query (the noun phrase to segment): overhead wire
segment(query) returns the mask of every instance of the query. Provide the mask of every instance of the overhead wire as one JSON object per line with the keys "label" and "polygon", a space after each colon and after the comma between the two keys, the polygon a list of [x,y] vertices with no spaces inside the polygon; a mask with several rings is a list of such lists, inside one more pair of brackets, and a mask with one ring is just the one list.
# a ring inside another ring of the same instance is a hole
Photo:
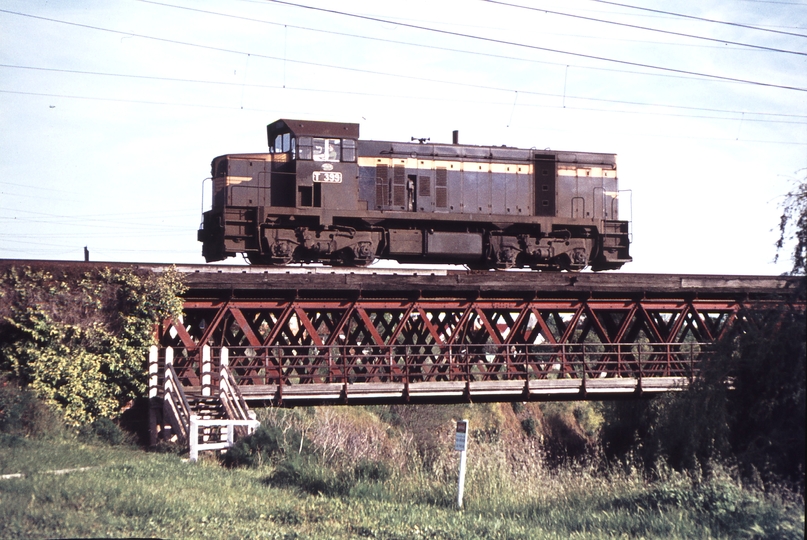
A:
{"label": "overhead wire", "polygon": [[[644,71],[639,71],[571,64],[498,54],[482,51],[474,51],[421,43],[416,43],[377,37],[289,24],[242,16],[167,3],[154,0],[135,0],[139,2],[199,13],[281,27],[340,36],[422,48],[467,54],[482,57],[511,60],[538,64],[571,67],[587,70],[599,70],[608,72],[638,74],[649,76],[669,77],[693,80],[701,80],[701,77],[697,77],[659,73],[648,73]],[[406,75],[405,78],[413,78]],[[294,60],[289,60],[294,64]]]}
{"label": "overhead wire", "polygon": [[[180,5],[154,0],[135,0],[137,2],[222,17],[282,27],[356,38],[440,50],[506,58],[550,65],[567,65],[556,62],[548,62],[503,55],[493,55],[489,53],[437,46],[430,44],[407,42],[385,38],[342,32],[331,29],[322,29],[285,23],[280,23],[254,17],[250,17]],[[604,36],[595,36],[580,34],[557,34],[550,32],[542,32],[542,35],[562,35],[579,39],[591,39],[656,44],[679,47],[713,48],[722,50],[726,49],[725,43],[721,41],[722,46],[699,44],[690,44],[668,41],[656,41],[629,39],[612,35]],[[265,4],[267,0],[242,0],[261,4]],[[419,19],[411,19],[396,17],[395,21],[406,20],[416,20],[420,22],[425,22]],[[732,47],[733,49],[748,51],[748,47]],[[440,21],[440,24],[452,26],[451,22]],[[610,68],[599,68],[615,71],[620,71]],[[460,25],[466,27],[469,25]]]}
{"label": "overhead wire", "polygon": [[[362,15],[331,9],[316,7],[283,0],[265,0],[268,2],[341,15],[356,18],[391,24],[428,31],[474,39],[548,51],[585,57],[606,61],[638,65],[655,69],[661,69],[677,71],[672,69],[620,60],[611,59],[541,47],[498,39],[433,28],[376,17]],[[481,0],[484,2],[533,11],[569,17],[622,26],[691,38],[732,44],[750,48],[797,55],[807,56],[807,52],[787,50],[729,41],[715,38],[692,35],[617,22],[549,10],[504,2],[500,0]]]}
{"label": "overhead wire", "polygon": [[802,34],[778,30],[728,21],[723,21],[707,18],[667,11],[632,5],[615,2],[608,0],[588,0],[592,2],[610,5],[637,10],[667,15],[716,24],[726,25],[736,27],[784,35],[807,38],[807,34]]}
{"label": "overhead wire", "polygon": [[[726,141],[737,142],[736,138],[698,136],[691,133],[684,135],[677,135],[662,133],[633,133],[634,136],[667,138],[677,138],[689,140],[699,140]],[[768,144],[790,146],[807,146],[807,142],[791,140],[744,139],[739,142],[761,144]],[[244,110],[264,112],[289,113],[289,110],[271,110],[251,108],[210,106],[218,109],[225,108],[232,110]],[[541,105],[521,103],[518,107],[533,107],[553,109],[571,109],[567,104],[566,108],[561,106]],[[613,111],[589,108],[577,108],[581,110],[609,113],[614,112],[622,112],[634,114],[655,114],[653,113],[638,113],[634,111]],[[717,119],[729,121],[737,121],[737,118],[722,118],[706,117],[710,119]],[[131,101],[140,104],[165,104],[154,102],[145,102],[141,100]],[[405,96],[409,99],[423,99],[434,100],[434,98]],[[104,99],[104,101],[113,101],[127,103],[125,99]],[[306,90],[313,92],[335,92],[332,90]],[[65,97],[74,97],[72,96],[60,96],[53,94],[47,94],[48,96]],[[497,105],[511,106],[512,104],[503,102]],[[26,92],[11,92],[14,93],[40,95]],[[355,96],[356,92],[342,92]],[[207,107],[204,105],[188,105],[186,106]],[[496,105],[486,101],[485,105]],[[84,97],[80,99],[94,99],[88,97]],[[453,98],[451,102],[457,102]],[[293,90],[300,90],[293,88],[289,88]],[[0,93],[5,92],[0,89]]]}
{"label": "overhead wire", "polygon": [[168,213],[162,212],[142,212],[122,213],[118,212],[105,214],[84,214],[80,215],[54,214],[46,212],[40,212],[28,210],[21,210],[4,207],[0,207],[0,210],[12,211],[41,216],[46,216],[70,219],[74,218],[78,219],[99,218],[106,218],[110,216],[119,217],[131,217],[140,216],[145,217],[160,216],[177,217],[186,215],[185,212]]}
{"label": "overhead wire", "polygon": [[[448,35],[518,47],[534,50],[539,50],[595,60],[667,72],[696,76],[708,79],[741,83],[759,86],[806,92],[807,88],[784,85],[734,77],[730,77],[641,63],[566,51],[515,42],[432,28],[416,25],[322,8],[318,8],[279,0],[266,0],[270,2],[294,6],[368,20],[418,29]],[[161,42],[170,43],[216,51],[277,60],[286,60],[275,56],[226,48],[187,42],[179,40],[117,30],[34,15],[0,8],[0,12],[25,17],[116,34],[137,37]],[[314,62],[296,61],[298,63],[323,67],[324,66],[359,72],[369,71],[360,69],[326,65]]]}
{"label": "overhead wire", "polygon": [[[433,28],[374,17],[355,14],[336,10],[304,5],[282,0],[265,0],[268,2],[341,15],[351,17],[379,22],[448,35],[501,44],[574,56],[596,60],[676,73],[692,75],[720,80],[730,81],[800,91],[807,91],[807,88],[803,88],[764,82],[696,72],[641,63],[561,50],[516,42]],[[796,53],[806,55],[807,53]]]}
{"label": "overhead wire", "polygon": [[[301,91],[326,92],[325,90],[309,88],[277,85],[181,78],[89,71],[14,65],[8,64],[0,64],[0,68],[6,68],[100,76],[188,83],[218,85],[226,86],[279,89],[283,88]],[[663,104],[601,98],[584,97],[566,94],[567,99],[647,107],[657,107],[672,109],[722,113],[807,119],[807,115],[802,115],[790,113],[779,113],[761,112]],[[510,93],[515,92],[531,95],[546,97],[562,97],[561,94],[530,91],[453,81],[409,76],[391,73],[376,72],[380,75],[399,77],[426,82],[444,84]],[[379,94],[366,92],[342,91],[328,88],[327,93],[343,93],[355,95],[382,96]],[[782,123],[804,123],[775,120],[747,119],[751,121]],[[688,116],[696,118],[704,118],[704,116],[688,115],[674,115],[678,116]],[[384,93],[383,97],[393,97],[400,98],[405,96],[392,96]],[[720,119],[732,119],[734,118],[706,117]],[[663,113],[655,113],[659,115],[666,115]]]}
{"label": "overhead wire", "polygon": [[[571,18],[635,29],[700,40],[728,44],[780,53],[807,56],[807,52],[789,50],[745,43],[684,33],[632,24],[568,13],[511,3],[500,0],[482,0],[483,2],[493,4],[532,11]],[[281,0],[266,0],[276,2]]]}
{"label": "overhead wire", "polygon": [[[658,107],[695,110],[741,114],[747,114],[804,117],[800,115],[787,115],[772,113],[757,113],[750,111],[732,111],[671,105],[633,102],[622,100],[613,100],[594,98],[566,96],[570,99],[575,99]],[[118,74],[111,74],[96,72],[83,72],[76,70],[58,70],[50,68],[41,68],[25,66],[11,66],[4,63],[3,67],[12,67],[28,69],[39,69],[53,71],[60,71],[76,73],[89,73],[99,75],[105,75],[163,80],[174,80],[186,82],[199,82],[209,84],[218,84],[240,86],[244,86],[244,83],[230,83],[215,81],[204,81],[185,79]],[[436,82],[446,84],[458,84],[462,86],[474,87],[509,92],[518,90],[480,85],[474,85],[452,81],[444,81],[406,76],[402,76],[408,79],[425,80],[429,82]],[[391,73],[386,73],[369,70],[357,70],[340,66],[316,64],[321,67],[327,67],[335,69],[345,69],[383,75],[400,77],[402,75]],[[95,98],[83,96],[68,96],[53,94],[30,93],[34,95],[48,95],[56,97],[67,97],[81,99],[93,99],[103,100],[107,98]],[[175,103],[133,100],[123,100],[129,102],[139,102],[151,104],[180,105],[189,105],[185,103]],[[158,2],[154,2],[147,0],[139,0],[144,2],[173,7],[179,7],[185,9],[194,9]],[[558,95],[521,90],[522,93],[558,97]],[[196,9],[193,10],[212,14],[240,18],[236,16]],[[278,88],[274,85],[258,85],[250,84],[249,86]],[[275,60],[280,58],[266,55],[256,55]],[[307,62],[291,60],[293,62],[298,62],[304,64],[312,64]],[[281,24],[258,20],[256,21],[272,24]],[[107,29],[100,29],[117,33],[121,32]],[[300,88],[299,90],[315,91],[310,89]],[[207,106],[215,108],[227,108],[229,107]],[[256,54],[233,51],[242,54]],[[122,101],[117,98],[110,101]],[[476,54],[469,51],[462,51],[472,54]],[[350,35],[354,37],[364,37],[362,36]]]}
{"label": "overhead wire", "polygon": [[[0,90],[0,93],[9,93],[27,95],[31,95],[111,102],[143,104],[208,108],[232,110],[247,110],[263,112],[289,112],[237,106],[219,106],[199,104],[179,103],[138,100],[130,100],[119,98],[97,98],[85,96],[66,95],[8,91]],[[592,112],[629,114],[639,114],[657,116],[696,118],[729,121],[737,121],[737,118],[733,118],[699,115],[686,115],[657,112],[646,112],[574,106],[567,104],[565,106],[527,103],[521,102],[518,107],[557,109],[571,109]],[[287,85],[285,89],[298,91],[333,94],[340,93],[351,95],[380,96],[380,94],[363,93],[352,91],[313,89],[291,87]],[[457,98],[438,98],[427,96],[400,96],[393,96],[399,99],[407,99],[433,101],[457,102]],[[745,122],[755,122],[804,125],[805,122],[745,118]],[[489,106],[495,105],[510,106],[513,104],[503,102],[495,103],[488,100],[482,101],[458,100],[467,103],[483,103]],[[807,144],[796,141],[762,141],[756,141],[774,144],[797,145]],[[388,93],[383,97],[391,97]]]}

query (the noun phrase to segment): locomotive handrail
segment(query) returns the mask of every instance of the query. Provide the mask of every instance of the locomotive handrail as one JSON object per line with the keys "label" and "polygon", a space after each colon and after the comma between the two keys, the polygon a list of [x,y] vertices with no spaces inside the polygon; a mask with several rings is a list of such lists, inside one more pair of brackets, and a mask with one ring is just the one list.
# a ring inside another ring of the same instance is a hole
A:
{"label": "locomotive handrail", "polygon": [[625,193],[629,193],[628,202],[628,206],[630,214],[628,218],[626,219],[622,217],[618,220],[628,222],[628,237],[631,244],[633,242],[632,223],[633,212],[632,209],[632,189],[619,189],[617,192],[617,197],[612,198],[612,216],[619,216],[618,212],[618,205],[615,211],[614,206],[619,204],[620,194]]}
{"label": "locomotive handrail", "polygon": [[[606,189],[602,186],[595,186],[592,190],[592,200],[595,201],[597,200],[597,192],[600,191],[601,192],[600,201],[600,205],[593,205],[592,213],[593,213],[592,217],[595,219],[608,219],[609,215],[607,211],[606,202]],[[599,216],[597,214],[598,207],[603,215]]]}
{"label": "locomotive handrail", "polygon": [[[204,214],[205,210],[205,204],[204,200],[205,196],[205,184],[208,180],[212,182],[212,177],[207,177],[202,180],[202,187],[201,208],[202,214]],[[212,195],[214,194],[211,194],[211,208],[212,206]],[[203,224],[205,222],[202,222],[202,226]]]}

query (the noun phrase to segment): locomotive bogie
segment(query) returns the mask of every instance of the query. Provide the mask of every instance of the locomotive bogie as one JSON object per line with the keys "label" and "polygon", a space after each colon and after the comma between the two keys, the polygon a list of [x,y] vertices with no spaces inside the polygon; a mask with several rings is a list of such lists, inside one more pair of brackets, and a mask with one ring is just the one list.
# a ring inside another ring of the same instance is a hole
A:
{"label": "locomotive bogie", "polygon": [[199,235],[206,261],[217,261],[242,252],[253,264],[287,264],[293,261],[362,266],[382,257],[404,262],[460,263],[476,268],[524,267],[549,270],[614,269],[629,261],[629,223],[618,219],[616,158],[613,154],[553,152],[511,148],[388,142],[358,140],[358,125],[282,120],[269,125],[270,152],[266,154],[236,154],[214,158],[212,210],[205,212]]}

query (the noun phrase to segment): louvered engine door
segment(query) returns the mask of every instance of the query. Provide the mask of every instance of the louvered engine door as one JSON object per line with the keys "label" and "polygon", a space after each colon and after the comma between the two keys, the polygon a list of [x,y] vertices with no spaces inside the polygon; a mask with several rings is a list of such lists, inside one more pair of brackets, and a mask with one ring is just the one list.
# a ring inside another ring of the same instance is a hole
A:
{"label": "louvered engine door", "polygon": [[534,214],[538,216],[554,216],[556,212],[556,166],[554,154],[534,154]]}

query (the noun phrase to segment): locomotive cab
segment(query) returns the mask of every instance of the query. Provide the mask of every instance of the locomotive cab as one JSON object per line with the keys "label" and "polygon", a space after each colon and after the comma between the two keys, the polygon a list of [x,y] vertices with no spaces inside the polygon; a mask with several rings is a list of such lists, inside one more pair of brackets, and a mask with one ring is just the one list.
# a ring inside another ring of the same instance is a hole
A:
{"label": "locomotive cab", "polygon": [[[356,206],[357,157],[356,152],[359,129],[358,124],[279,120],[266,127],[272,159],[271,206],[304,209],[310,208],[354,210]],[[329,214],[316,210],[312,215],[327,219]],[[308,214],[303,210],[302,215]]]}
{"label": "locomotive cab", "polygon": [[357,208],[358,173],[357,154],[358,124],[287,120],[279,120],[267,126],[269,154],[239,154],[216,157],[212,164],[213,187],[212,209],[204,214],[198,237],[203,244],[203,255],[209,263],[242,253],[254,264],[284,264],[295,260],[327,262],[331,264],[367,264],[374,259],[382,235],[378,232],[361,231],[334,223],[334,214],[352,214]]}

